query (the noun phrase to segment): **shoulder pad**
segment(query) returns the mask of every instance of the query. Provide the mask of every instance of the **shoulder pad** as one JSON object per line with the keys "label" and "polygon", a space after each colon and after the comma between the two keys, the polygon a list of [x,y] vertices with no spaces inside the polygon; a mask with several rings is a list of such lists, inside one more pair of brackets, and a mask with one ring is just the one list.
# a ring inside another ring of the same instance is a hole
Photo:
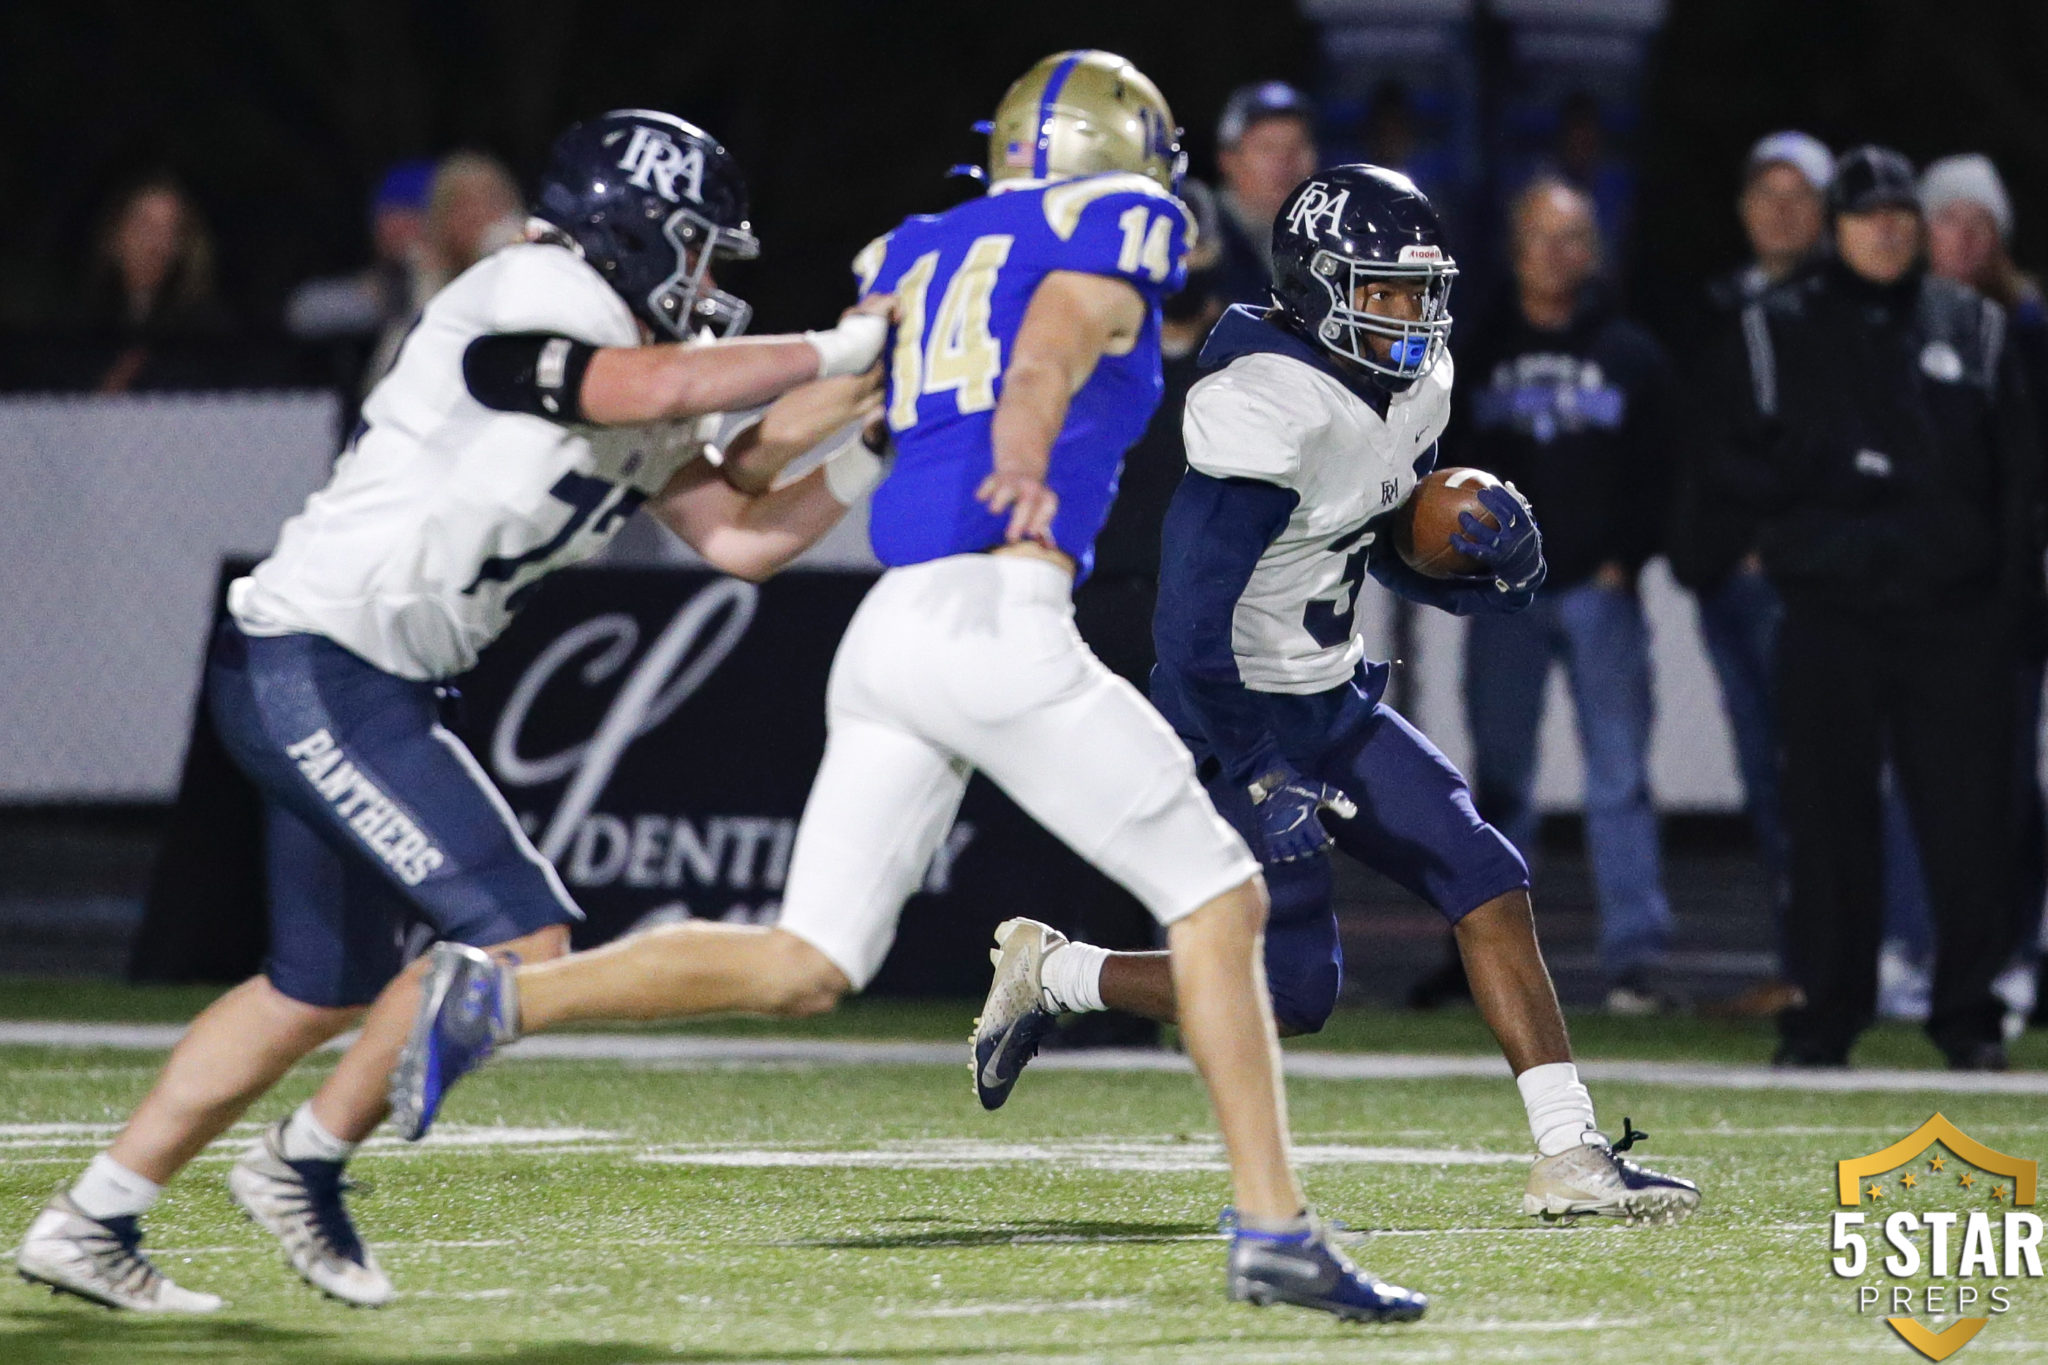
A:
{"label": "shoulder pad", "polygon": [[1079,225],[1082,213],[1097,200],[1119,194],[1140,194],[1170,202],[1181,215],[1191,236],[1193,217],[1181,202],[1146,176],[1129,172],[1117,172],[1061,182],[1048,187],[1041,193],[1040,201],[1048,226],[1063,240],[1071,238]]}
{"label": "shoulder pad", "polygon": [[501,249],[472,270],[490,270],[484,330],[499,332],[547,332],[563,334],[599,346],[632,346],[640,344],[640,330],[628,305],[597,271],[569,248],[547,243],[523,243]]}
{"label": "shoulder pad", "polygon": [[852,269],[855,275],[859,293],[865,295],[871,290],[885,260],[888,246],[894,234],[890,232],[873,239],[857,254],[852,263]]}
{"label": "shoulder pad", "polygon": [[1215,477],[1246,477],[1291,486],[1300,468],[1303,445],[1330,420],[1330,397],[1314,370],[1280,354],[1262,352],[1245,355],[1198,381],[1190,390],[1184,414],[1183,431],[1189,466]]}

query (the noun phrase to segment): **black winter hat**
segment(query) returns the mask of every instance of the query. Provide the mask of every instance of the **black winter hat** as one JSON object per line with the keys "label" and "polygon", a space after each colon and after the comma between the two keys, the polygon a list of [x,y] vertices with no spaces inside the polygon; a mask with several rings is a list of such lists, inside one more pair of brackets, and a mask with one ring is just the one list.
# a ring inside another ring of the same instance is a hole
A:
{"label": "black winter hat", "polygon": [[1846,152],[1838,159],[1828,190],[1828,205],[1831,215],[1868,212],[1887,207],[1904,207],[1919,212],[1921,207],[1914,168],[1909,160],[1896,150],[1876,145],[1864,145]]}

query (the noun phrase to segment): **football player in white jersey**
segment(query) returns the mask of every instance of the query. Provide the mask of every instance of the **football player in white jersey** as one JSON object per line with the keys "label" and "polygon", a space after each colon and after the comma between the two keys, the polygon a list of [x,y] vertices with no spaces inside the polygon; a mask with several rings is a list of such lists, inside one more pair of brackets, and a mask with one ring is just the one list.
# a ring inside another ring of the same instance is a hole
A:
{"label": "football player in white jersey", "polygon": [[[1428,900],[1452,923],[1480,1007],[1515,1072],[1539,1154],[1523,1203],[1530,1216],[1605,1215],[1637,1221],[1680,1219],[1698,1205],[1697,1187],[1619,1157],[1641,1134],[1611,1144],[1598,1132],[1534,930],[1527,869],[1516,849],[1476,813],[1463,777],[1426,737],[1381,701],[1389,665],[1367,662],[1352,617],[1366,572],[1408,598],[1458,614],[1523,609],[1545,576],[1540,536],[1528,506],[1507,486],[1480,493],[1497,527],[1467,514],[1453,543],[1485,568],[1469,578],[1422,577],[1391,550],[1390,517],[1434,464],[1452,393],[1448,291],[1456,271],[1430,204],[1404,175],[1355,164],[1320,171],[1293,191],[1274,224],[1274,308],[1233,307],[1208,339],[1184,415],[1189,468],[1164,521],[1153,698],[1195,753],[1215,803],[1261,856],[1273,901],[1264,945],[1270,990],[1282,1032],[1315,1033],[1335,1006],[1342,970],[1323,812],[1337,816],[1335,845]],[[984,1106],[997,1108],[1058,1013],[1114,1007],[1170,1023],[1178,1011],[1163,953],[1108,953],[1025,919],[998,928],[997,971],[978,1037],[1007,1032],[1012,1066],[992,1083],[977,1078]]]}
{"label": "football player in white jersey", "polygon": [[[22,1276],[116,1307],[155,1312],[212,1312],[222,1299],[173,1284],[142,1254],[140,1220],[167,1181],[309,1052],[359,1023],[364,1031],[315,1098],[264,1130],[229,1173],[230,1192],[310,1283],[349,1304],[381,1305],[394,1293],[342,1204],[342,1164],[386,1114],[385,1084],[415,1007],[417,973],[401,973],[401,934],[416,919],[440,936],[527,961],[563,954],[577,909],[473,757],[436,719],[436,684],[467,670],[543,576],[596,553],[642,504],[719,569],[753,579],[771,574],[830,528],[881,469],[857,437],[804,478],[764,491],[785,463],[876,409],[888,300],[867,300],[830,331],[739,340],[749,309],[713,282],[714,262],[755,255],[740,173],[726,149],[698,128],[667,114],[627,109],[573,127],[557,142],[526,239],[482,260],[427,304],[328,483],[283,528],[275,552],[229,591],[230,615],[210,654],[206,696],[223,741],[264,797],[272,947],[264,971],[201,1013],[120,1135],[34,1222],[17,1256]],[[721,452],[707,445],[718,414],[775,402]]]}

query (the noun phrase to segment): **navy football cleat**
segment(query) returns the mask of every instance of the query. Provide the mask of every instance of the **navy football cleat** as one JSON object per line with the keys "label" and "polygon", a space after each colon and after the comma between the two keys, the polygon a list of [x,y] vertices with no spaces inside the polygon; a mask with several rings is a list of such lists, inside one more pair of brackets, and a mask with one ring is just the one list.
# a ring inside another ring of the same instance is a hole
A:
{"label": "navy football cleat", "polygon": [[1064,935],[1037,921],[1017,917],[1000,924],[996,931],[997,948],[990,954],[995,968],[992,984],[972,1033],[972,1068],[977,1095],[985,1110],[995,1110],[1005,1102],[1023,1070],[1055,1027],[1055,1013],[1045,1007],[1042,979],[1044,956],[1067,942]]}
{"label": "navy football cleat", "polygon": [[1428,1296],[1378,1279],[1355,1265],[1332,1241],[1326,1225],[1313,1219],[1307,1231],[1289,1234],[1269,1234],[1234,1228],[1228,1258],[1228,1297],[1260,1307],[1283,1302],[1324,1312],[1349,1322],[1405,1322],[1420,1319],[1428,1309]]}
{"label": "navy football cleat", "polygon": [[433,948],[422,983],[420,1009],[392,1076],[389,1095],[393,1122],[405,1139],[416,1142],[427,1134],[447,1093],[457,1080],[486,1061],[497,1047],[518,1037],[516,989],[511,966],[474,947],[444,941]]}

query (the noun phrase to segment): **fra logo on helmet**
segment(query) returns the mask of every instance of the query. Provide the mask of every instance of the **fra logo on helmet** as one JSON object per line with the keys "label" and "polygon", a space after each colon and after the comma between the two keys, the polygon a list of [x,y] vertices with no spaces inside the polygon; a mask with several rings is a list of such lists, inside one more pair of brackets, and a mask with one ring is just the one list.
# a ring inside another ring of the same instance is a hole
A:
{"label": "fra logo on helmet", "polygon": [[653,190],[666,200],[679,203],[678,182],[682,182],[684,191],[690,200],[700,202],[704,164],[703,150],[695,146],[681,148],[661,130],[641,124],[635,125],[624,155],[617,164],[620,170],[627,172],[629,182],[639,188]]}
{"label": "fra logo on helmet", "polygon": [[[1904,1139],[1869,1155],[1837,1163],[1837,1200],[1843,1210],[1832,1215],[1832,1272],[1840,1279],[1856,1281],[1857,1314],[1877,1312],[1906,1344],[1931,1361],[1944,1361],[1976,1337],[1993,1318],[2012,1309],[2013,1282],[2042,1279],[2043,1221],[2029,1210],[2036,1200],[2037,1162],[2006,1155],[1973,1140],[1939,1112]],[[1921,1316],[1948,1322],[1937,1331],[1918,1320]]]}
{"label": "fra logo on helmet", "polygon": [[1349,188],[1332,193],[1328,184],[1315,180],[1303,188],[1288,213],[1289,229],[1300,234],[1334,233],[1337,229],[1350,194]]}

